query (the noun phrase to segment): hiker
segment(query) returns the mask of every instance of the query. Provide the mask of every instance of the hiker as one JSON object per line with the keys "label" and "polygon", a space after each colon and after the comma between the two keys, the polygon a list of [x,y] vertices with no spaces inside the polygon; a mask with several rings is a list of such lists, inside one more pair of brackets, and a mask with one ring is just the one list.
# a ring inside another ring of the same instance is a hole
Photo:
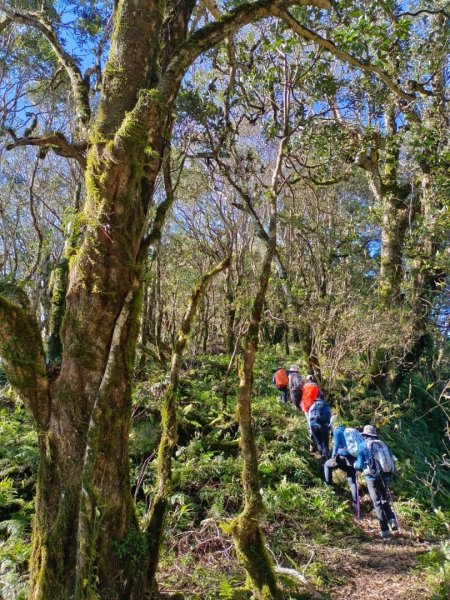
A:
{"label": "hiker", "polygon": [[304,382],[301,376],[297,365],[292,365],[289,370],[288,374],[289,384],[289,388],[291,401],[298,410],[300,410],[300,404]]}
{"label": "hiker", "polygon": [[322,392],[320,392],[318,397],[309,410],[309,421],[311,434],[321,456],[322,461],[324,462],[328,459],[329,441],[329,435],[331,412],[330,406],[326,401]]}
{"label": "hiker", "polygon": [[396,517],[391,507],[389,499],[390,494],[388,485],[392,477],[395,473],[395,464],[393,456],[386,444],[379,439],[376,428],[371,425],[366,425],[363,430],[362,435],[364,441],[360,444],[357,459],[354,466],[356,470],[363,472],[369,492],[381,529],[381,537],[385,540],[391,536],[389,527],[394,531],[399,529]]}
{"label": "hiker", "polygon": [[353,505],[358,517],[359,509],[359,503],[356,472],[354,465],[359,449],[359,445],[364,441],[361,435],[356,429],[350,428],[346,428],[338,415],[331,416],[331,427],[333,434],[333,445],[331,458],[324,463],[324,475],[325,481],[328,485],[332,485],[332,474],[334,469],[338,468],[346,473],[348,482],[350,489]]}
{"label": "hiker", "polygon": [[272,382],[281,393],[280,400],[285,403],[289,402],[288,401],[288,387],[289,381],[287,372],[284,368],[278,367],[273,373]]}
{"label": "hiker", "polygon": [[308,374],[306,378],[306,382],[303,386],[301,403],[300,404],[301,408],[304,413],[306,418],[311,440],[310,446],[309,450],[312,452],[316,450],[316,444],[312,435],[309,420],[309,410],[316,400],[319,394],[319,387],[314,380],[312,375]]}

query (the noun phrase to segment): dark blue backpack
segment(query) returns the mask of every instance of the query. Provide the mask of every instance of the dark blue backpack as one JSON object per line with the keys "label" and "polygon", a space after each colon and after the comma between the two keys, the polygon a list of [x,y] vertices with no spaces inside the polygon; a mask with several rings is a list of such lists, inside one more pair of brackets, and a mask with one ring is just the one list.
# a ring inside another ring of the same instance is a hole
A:
{"label": "dark blue backpack", "polygon": [[331,415],[331,410],[329,404],[324,400],[318,399],[311,407],[309,411],[309,418],[310,422],[314,421],[322,425],[327,425],[330,423]]}

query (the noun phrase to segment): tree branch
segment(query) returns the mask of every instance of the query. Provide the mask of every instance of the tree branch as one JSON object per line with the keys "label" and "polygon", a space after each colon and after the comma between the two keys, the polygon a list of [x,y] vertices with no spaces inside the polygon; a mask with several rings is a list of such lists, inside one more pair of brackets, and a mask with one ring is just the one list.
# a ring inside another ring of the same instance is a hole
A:
{"label": "tree branch", "polygon": [[378,67],[369,63],[363,62],[336,46],[333,42],[310,30],[302,25],[288,12],[284,8],[273,6],[273,14],[278,16],[295,32],[300,36],[319,45],[342,60],[365,72],[369,72],[375,74],[384,82],[387,87],[403,100],[410,102],[416,100],[416,95],[407,93],[397,85],[387,73]]}
{"label": "tree branch", "polygon": [[156,88],[150,89],[140,89],[137,101],[133,109],[128,112],[114,136],[114,146],[113,150],[114,160],[120,160],[134,147],[136,126],[142,129],[142,135],[152,128],[152,124],[168,117],[166,110],[172,106],[178,92],[181,81],[186,71],[196,58],[206,51],[232,35],[245,25],[275,14],[274,9],[297,5],[314,6],[320,8],[330,8],[330,0],[257,0],[256,2],[246,3],[224,14],[219,20],[204,26],[190,35],[179,46],[164,72]]}
{"label": "tree branch", "polygon": [[46,38],[57,56],[59,61],[65,69],[69,77],[74,96],[77,115],[82,128],[88,124],[91,116],[91,112],[89,100],[89,88],[75,60],[63,47],[52,25],[41,12],[21,12],[6,5],[4,2],[0,1],[0,10],[6,14],[8,18],[17,23],[27,25],[41,32]]}
{"label": "tree branch", "polygon": [[292,5],[313,6],[325,9],[331,9],[331,2],[327,0],[257,0],[256,2],[243,4],[224,14],[217,20],[192,33],[180,46],[176,54],[167,67],[159,87],[163,93],[163,97],[169,100],[173,100],[181,80],[186,70],[202,53],[218,44],[244,26],[251,23],[276,14],[277,10],[285,9]]}
{"label": "tree branch", "polygon": [[413,12],[404,12],[394,16],[398,19],[404,17],[413,17],[418,16],[422,14],[437,15],[442,15],[446,17],[446,18],[450,18],[450,14],[448,13],[444,10],[435,10],[424,9]]}
{"label": "tree branch", "polygon": [[305,576],[295,569],[291,568],[286,568],[278,566],[275,566],[275,572],[280,575],[286,576],[299,582],[306,587],[308,591],[313,597],[321,600],[325,600],[325,596],[324,596],[313,587],[308,581]]}
{"label": "tree branch", "polygon": [[2,33],[5,28],[10,24],[12,23],[12,19],[11,19],[8,17],[7,17],[1,22],[0,23],[0,33]]}
{"label": "tree branch", "polygon": [[162,166],[166,194],[166,198],[158,205],[151,230],[143,240],[141,245],[145,251],[151,244],[158,246],[161,239],[162,230],[166,221],[166,218],[175,201],[175,197],[171,174],[171,148],[169,143],[166,152]]}
{"label": "tree branch", "polygon": [[23,290],[8,282],[0,282],[0,355],[9,381],[19,394],[34,416],[38,430],[42,432],[46,430],[50,415],[50,407],[49,386],[46,371],[45,358],[38,323],[31,311],[28,298]]}
{"label": "tree branch", "polygon": [[44,158],[47,152],[52,149],[57,155],[68,158],[75,158],[78,162],[84,171],[86,168],[86,158],[83,153],[87,148],[87,142],[81,140],[70,143],[61,132],[54,132],[49,135],[40,137],[38,136],[33,136],[17,138],[12,130],[8,130],[15,141],[5,146],[8,151],[20,146],[35,146],[43,148],[41,158]]}

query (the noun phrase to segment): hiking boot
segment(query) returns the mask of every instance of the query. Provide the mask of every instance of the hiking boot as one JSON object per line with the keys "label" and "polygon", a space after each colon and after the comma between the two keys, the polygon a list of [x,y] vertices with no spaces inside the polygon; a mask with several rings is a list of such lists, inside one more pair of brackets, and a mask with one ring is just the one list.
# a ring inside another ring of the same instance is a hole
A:
{"label": "hiking boot", "polygon": [[395,518],[389,520],[389,525],[392,531],[398,531],[398,524]]}
{"label": "hiking boot", "polygon": [[381,532],[381,537],[384,539],[388,539],[392,537],[392,535],[390,531],[388,530]]}

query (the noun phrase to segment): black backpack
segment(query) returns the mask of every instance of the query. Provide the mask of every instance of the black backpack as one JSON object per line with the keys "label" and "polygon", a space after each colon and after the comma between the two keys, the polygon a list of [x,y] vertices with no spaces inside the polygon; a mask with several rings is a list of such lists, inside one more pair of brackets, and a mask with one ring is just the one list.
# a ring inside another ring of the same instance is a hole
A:
{"label": "black backpack", "polygon": [[309,421],[315,421],[322,425],[326,425],[330,423],[331,414],[331,410],[329,405],[326,401],[322,399],[318,399],[311,407],[309,411]]}

